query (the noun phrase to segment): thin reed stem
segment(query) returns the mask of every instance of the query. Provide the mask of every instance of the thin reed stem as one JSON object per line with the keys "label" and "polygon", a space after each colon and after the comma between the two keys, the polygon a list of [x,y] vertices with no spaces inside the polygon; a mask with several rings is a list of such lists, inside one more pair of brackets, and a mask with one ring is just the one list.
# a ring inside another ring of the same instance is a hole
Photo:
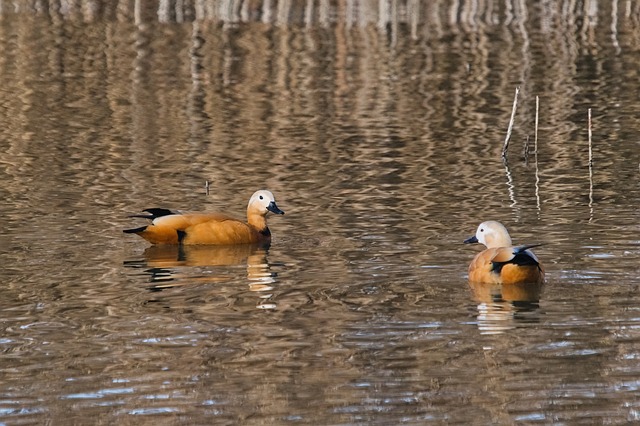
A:
{"label": "thin reed stem", "polygon": [[539,98],[540,97],[536,96],[536,109],[535,120],[534,143],[534,147],[535,169],[535,177],[536,179],[535,184],[535,188],[536,202],[538,213],[540,213],[541,209],[540,192],[539,194],[540,182],[539,174],[538,157],[538,134],[539,112]]}
{"label": "thin reed stem", "polygon": [[535,121],[534,142],[534,148],[536,155],[537,153],[538,131],[539,115],[539,98],[540,97],[536,96],[536,104]]}
{"label": "thin reed stem", "polygon": [[519,88],[516,86],[511,116],[508,127],[502,151],[502,158],[506,158],[507,151],[509,146],[509,142],[510,140],[517,107],[517,101],[519,92]]}
{"label": "thin reed stem", "polygon": [[591,127],[591,108],[589,108],[589,125],[588,123],[589,129],[589,166],[590,168],[593,164],[593,151],[591,148],[591,134],[592,136]]}

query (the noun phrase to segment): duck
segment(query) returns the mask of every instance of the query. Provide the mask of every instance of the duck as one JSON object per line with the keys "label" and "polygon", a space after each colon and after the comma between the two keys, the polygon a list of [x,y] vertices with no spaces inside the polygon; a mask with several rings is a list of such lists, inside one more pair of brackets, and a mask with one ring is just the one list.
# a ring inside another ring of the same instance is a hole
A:
{"label": "duck", "polygon": [[480,243],[486,246],[485,250],[477,254],[469,265],[469,281],[473,283],[500,284],[544,284],[544,269],[536,256],[530,249],[542,245],[538,244],[513,246],[511,238],[505,226],[497,221],[490,220],[481,223],[478,227],[475,235],[465,240],[465,244]]}
{"label": "duck", "polygon": [[258,190],[250,198],[247,208],[247,223],[222,213],[184,213],[164,208],[151,208],[142,210],[147,213],[129,216],[151,220],[151,224],[136,228],[126,229],[122,232],[129,234],[136,234],[153,244],[192,245],[216,245],[259,244],[267,247],[271,242],[271,233],[267,225],[266,217],[268,213],[283,215],[284,211],[280,210],[277,205],[273,194],[267,190]]}

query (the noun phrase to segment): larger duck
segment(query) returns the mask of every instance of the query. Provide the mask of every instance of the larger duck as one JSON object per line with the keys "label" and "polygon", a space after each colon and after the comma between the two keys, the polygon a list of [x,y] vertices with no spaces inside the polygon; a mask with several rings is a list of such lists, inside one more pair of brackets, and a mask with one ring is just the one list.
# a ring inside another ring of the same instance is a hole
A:
{"label": "larger duck", "polygon": [[277,207],[274,195],[269,190],[259,190],[252,195],[247,206],[247,223],[222,213],[181,213],[162,208],[153,208],[144,210],[148,214],[131,216],[144,218],[152,221],[150,225],[124,230],[124,232],[136,234],[153,244],[213,245],[254,244],[268,245],[271,241],[271,233],[267,225],[266,217],[269,212],[276,214],[285,214]]}
{"label": "larger duck", "polygon": [[469,266],[469,281],[475,283],[506,284],[514,284],[531,283],[542,284],[544,280],[544,270],[538,259],[530,249],[540,244],[513,246],[511,238],[507,230],[499,221],[485,221],[478,226],[475,236],[466,239],[463,243],[480,243],[486,246],[485,250],[477,254]]}

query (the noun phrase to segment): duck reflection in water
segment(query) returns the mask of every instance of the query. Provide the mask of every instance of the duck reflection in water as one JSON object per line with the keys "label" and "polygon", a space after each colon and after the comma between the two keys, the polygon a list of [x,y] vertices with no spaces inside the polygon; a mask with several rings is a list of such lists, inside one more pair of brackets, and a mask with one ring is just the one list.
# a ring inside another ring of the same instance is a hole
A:
{"label": "duck reflection in water", "polygon": [[246,265],[246,275],[249,285],[249,290],[259,294],[258,309],[275,309],[277,305],[270,299],[274,296],[270,293],[276,280],[276,273],[272,272],[268,260],[268,248],[263,245],[247,244],[236,245],[214,246],[156,245],[149,246],[144,252],[142,259],[125,261],[124,265],[129,268],[144,269],[144,274],[149,275],[152,285],[148,288],[153,291],[160,291],[181,286],[229,281],[232,277],[229,273],[234,271],[234,266]]}
{"label": "duck reflection in water", "polygon": [[483,334],[499,334],[511,329],[517,328],[519,324],[536,323],[540,320],[539,302],[544,284],[539,282],[533,283],[502,284],[475,282],[470,281],[469,284],[475,299],[478,303],[477,307],[478,311],[478,327]]}

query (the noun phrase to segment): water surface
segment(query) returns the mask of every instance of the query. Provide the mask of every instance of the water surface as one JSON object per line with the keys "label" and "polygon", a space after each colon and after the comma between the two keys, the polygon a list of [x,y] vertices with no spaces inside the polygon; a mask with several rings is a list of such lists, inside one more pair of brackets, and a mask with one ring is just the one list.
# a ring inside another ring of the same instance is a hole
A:
{"label": "water surface", "polygon": [[[1,245],[3,297],[0,303],[0,421],[7,424],[75,423],[122,424],[229,424],[626,423],[639,420],[640,353],[639,252],[638,58],[639,10],[633,2],[546,2],[541,5],[441,2],[431,7],[409,2],[333,5],[329,2],[267,5],[229,2],[230,8],[191,8],[167,2],[159,10],[127,4],[48,8],[39,4],[2,10],[0,17],[0,137]],[[270,188],[286,215],[269,218],[274,242],[268,250],[251,247],[155,247],[121,230],[142,223],[126,216],[150,207],[224,211],[242,218],[250,195],[258,188]],[[461,244],[487,218],[503,221],[517,243],[544,243],[535,251],[547,267],[545,288],[499,289],[467,284],[466,267],[479,248]],[[517,86],[521,90],[506,163],[500,156]],[[587,117],[592,109],[591,164]],[[536,96],[540,102],[536,142]]]}

